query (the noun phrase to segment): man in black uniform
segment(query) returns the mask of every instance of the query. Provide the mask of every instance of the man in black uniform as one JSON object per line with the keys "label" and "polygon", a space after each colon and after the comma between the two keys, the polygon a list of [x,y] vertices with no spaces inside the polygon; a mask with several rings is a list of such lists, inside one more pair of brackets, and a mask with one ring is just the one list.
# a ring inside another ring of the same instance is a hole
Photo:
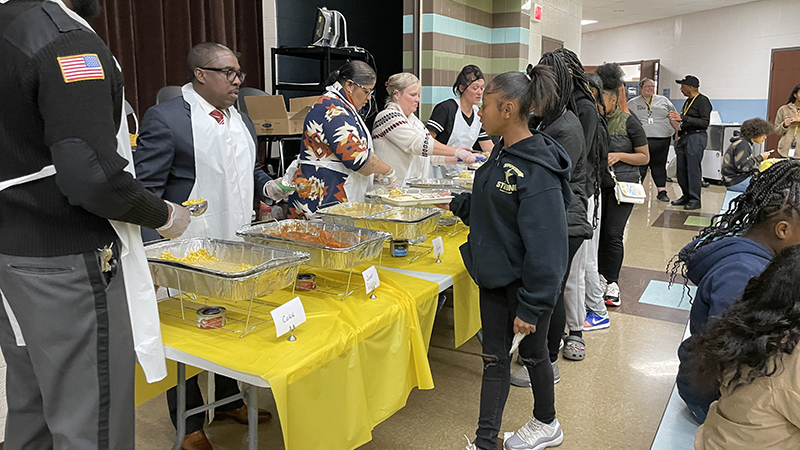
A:
{"label": "man in black uniform", "polygon": [[[5,449],[134,449],[134,352],[123,270],[135,272],[115,259],[120,241],[109,219],[158,229],[163,237],[178,238],[189,224],[189,211],[152,195],[124,169],[129,162],[117,152],[117,136],[122,120],[123,78],[110,51],[83,19],[99,12],[99,0],[0,0],[0,96],[3,100],[0,116],[0,285],[3,306],[0,310],[0,345],[7,362],[7,398],[9,411]],[[103,249],[114,248],[114,256]]]}
{"label": "man in black uniform", "polygon": [[672,205],[683,206],[685,210],[695,210],[701,208],[702,159],[707,142],[707,129],[709,124],[712,105],[708,97],[699,92],[699,78],[688,74],[682,79],[675,82],[681,85],[681,92],[687,99],[681,113],[672,110],[667,116],[672,120],[680,121],[681,125],[675,149],[677,161],[677,178],[683,194],[679,199],[672,201]]}

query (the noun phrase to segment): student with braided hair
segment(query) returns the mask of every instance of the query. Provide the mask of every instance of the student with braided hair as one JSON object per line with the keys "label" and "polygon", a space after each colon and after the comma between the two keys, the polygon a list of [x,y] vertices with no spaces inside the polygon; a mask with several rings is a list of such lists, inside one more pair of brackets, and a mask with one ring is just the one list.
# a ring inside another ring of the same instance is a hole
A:
{"label": "student with braided hair", "polygon": [[[755,174],[749,186],[743,194],[732,200],[728,211],[713,218],[714,225],[707,227],[673,259],[670,269],[672,281],[680,273],[687,282],[691,281],[698,286],[690,314],[690,330],[693,336],[697,335],[708,322],[719,316],[735,301],[740,298],[749,280],[759,275],[776,254],[793,245],[800,244],[800,162],[787,160],[777,163],[762,173]],[[703,422],[710,403],[718,397],[718,392],[702,389],[695,384],[689,374],[696,363],[696,356],[690,350],[693,337],[689,337],[679,348],[678,353],[681,363],[677,379],[679,393],[699,422]]]}
{"label": "student with braided hair", "polygon": [[[586,154],[587,150],[581,124],[575,112],[577,108],[572,94],[573,84],[569,69],[561,56],[549,51],[541,57],[539,63],[552,69],[556,77],[558,100],[551,110],[533,114],[542,114],[544,118],[539,125],[539,129],[552,137],[564,147],[570,157],[572,165],[570,184],[573,194],[573,199],[568,212],[569,260],[570,267],[565,275],[564,284],[569,276],[573,266],[578,271],[583,272],[585,265],[585,256],[576,262],[575,257],[585,240],[592,238],[593,230],[587,216],[586,174],[587,170]],[[565,325],[569,325],[570,335],[564,339],[563,354],[566,359],[581,360],[585,358],[585,343],[581,336],[585,312],[582,299],[572,295],[567,305],[563,286],[552,316],[548,339],[550,359],[558,376],[557,359]],[[546,117],[552,117],[552,122],[548,123]]]}
{"label": "student with braided hair", "polygon": [[610,173],[615,173],[616,181],[637,183],[641,181],[640,166],[645,165],[649,162],[649,149],[645,132],[640,122],[630,114],[619,109],[619,89],[623,84],[624,73],[617,63],[607,63],[598,67],[596,72],[603,84],[603,99],[608,123],[609,143],[608,164],[601,179],[601,190],[602,212],[598,253],[598,270],[606,285],[604,298],[607,306],[620,306],[621,302],[618,281],[624,255],[624,231],[633,208],[633,203],[618,202],[615,193],[615,182]]}
{"label": "student with braided hair", "polygon": [[588,220],[594,229],[593,236],[580,247],[573,261],[574,266],[585,260],[583,272],[577,267],[571,268],[564,289],[565,304],[576,304],[582,301],[586,311],[581,331],[570,328],[570,334],[582,338],[582,332],[607,328],[611,325],[604,299],[606,284],[602,284],[599,276],[597,255],[599,243],[599,233],[597,229],[601,215],[600,206],[600,191],[599,182],[603,173],[607,170],[608,131],[604,116],[604,107],[602,99],[602,82],[596,74],[586,74],[578,56],[569,49],[561,48],[552,52],[563,58],[572,78],[572,96],[575,103],[575,112],[582,125],[587,150],[586,191]]}

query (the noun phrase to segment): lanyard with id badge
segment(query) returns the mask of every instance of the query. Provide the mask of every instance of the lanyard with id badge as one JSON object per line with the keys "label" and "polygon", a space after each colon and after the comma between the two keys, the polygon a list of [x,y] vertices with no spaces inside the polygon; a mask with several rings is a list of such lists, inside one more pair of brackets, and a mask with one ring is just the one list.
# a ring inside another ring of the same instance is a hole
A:
{"label": "lanyard with id badge", "polygon": [[652,116],[652,108],[655,98],[654,94],[651,98],[649,104],[647,100],[644,96],[642,96],[642,100],[644,101],[648,108],[648,114],[647,123],[650,125],[654,124],[654,120]]}

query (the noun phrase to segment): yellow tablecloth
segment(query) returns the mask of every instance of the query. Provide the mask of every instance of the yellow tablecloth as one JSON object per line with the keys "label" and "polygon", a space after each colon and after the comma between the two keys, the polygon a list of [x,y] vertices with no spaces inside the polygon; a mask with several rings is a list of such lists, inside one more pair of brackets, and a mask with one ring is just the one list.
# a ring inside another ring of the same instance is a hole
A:
{"label": "yellow tablecloth", "polygon": [[[425,255],[410,263],[408,258],[395,258],[384,255],[381,266],[430,273],[449,275],[453,278],[454,325],[455,343],[456,347],[460,346],[473,337],[481,328],[479,300],[479,289],[466,270],[460,253],[459,247],[467,241],[469,230],[465,229],[452,236],[444,232],[452,231],[452,227],[440,227],[439,231],[444,243],[444,253],[441,258],[441,263],[437,263],[432,253]],[[432,246],[431,241],[435,236],[429,236],[423,246]]]}
{"label": "yellow tablecloth", "polygon": [[[369,299],[362,289],[343,300],[335,296],[314,291],[297,293],[303,302],[308,321],[295,330],[296,342],[288,342],[285,336],[277,339],[273,323],[263,324],[244,337],[221,330],[200,330],[192,324],[162,313],[162,332],[165,345],[237,371],[257,375],[269,381],[276,403],[287,450],[350,449],[369,442],[373,427],[404,406],[412,388],[433,389],[433,382],[427,357],[427,351],[437,303],[438,287],[436,283],[379,269],[381,285],[376,291],[377,299]],[[274,303],[283,303],[293,298],[289,289],[269,295],[264,300]],[[342,278],[340,273],[310,269],[317,275],[318,284],[330,278]],[[362,281],[358,273],[352,278]]]}

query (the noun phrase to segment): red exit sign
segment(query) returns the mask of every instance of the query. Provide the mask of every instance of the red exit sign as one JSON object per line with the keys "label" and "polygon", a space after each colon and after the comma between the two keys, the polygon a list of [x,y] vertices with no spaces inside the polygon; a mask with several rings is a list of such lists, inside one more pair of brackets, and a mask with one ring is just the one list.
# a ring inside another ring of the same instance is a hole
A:
{"label": "red exit sign", "polygon": [[541,22],[542,18],[542,6],[537,4],[535,4],[533,10],[533,20],[537,22]]}

